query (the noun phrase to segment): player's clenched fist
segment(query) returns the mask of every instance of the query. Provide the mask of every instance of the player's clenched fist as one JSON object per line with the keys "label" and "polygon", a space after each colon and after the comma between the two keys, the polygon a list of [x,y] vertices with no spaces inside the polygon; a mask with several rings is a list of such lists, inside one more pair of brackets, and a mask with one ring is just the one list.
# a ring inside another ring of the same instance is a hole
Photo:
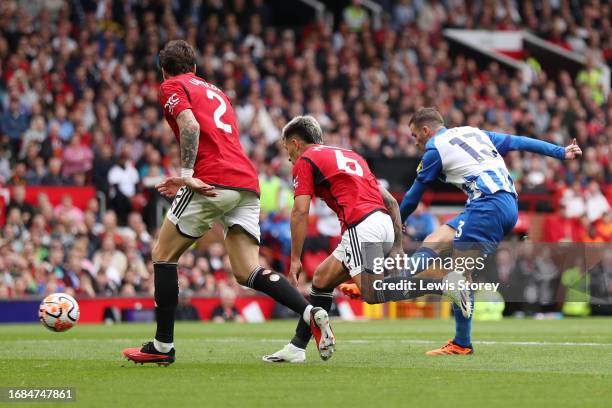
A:
{"label": "player's clenched fist", "polygon": [[165,196],[170,197],[175,196],[177,192],[182,186],[186,186],[193,191],[205,196],[213,197],[217,196],[214,186],[208,185],[199,179],[191,177],[169,177],[155,186],[159,193]]}

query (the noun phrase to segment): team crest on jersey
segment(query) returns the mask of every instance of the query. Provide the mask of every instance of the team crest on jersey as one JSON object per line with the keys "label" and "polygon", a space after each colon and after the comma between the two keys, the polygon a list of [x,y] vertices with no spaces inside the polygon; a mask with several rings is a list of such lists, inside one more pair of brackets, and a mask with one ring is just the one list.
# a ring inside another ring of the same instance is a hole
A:
{"label": "team crest on jersey", "polygon": [[417,170],[417,173],[421,171],[423,167],[423,163],[421,160],[419,163],[416,172]]}
{"label": "team crest on jersey", "polygon": [[164,106],[164,108],[168,110],[171,113],[173,113],[173,109],[178,105],[179,101],[179,99],[176,93],[173,93],[167,100]]}

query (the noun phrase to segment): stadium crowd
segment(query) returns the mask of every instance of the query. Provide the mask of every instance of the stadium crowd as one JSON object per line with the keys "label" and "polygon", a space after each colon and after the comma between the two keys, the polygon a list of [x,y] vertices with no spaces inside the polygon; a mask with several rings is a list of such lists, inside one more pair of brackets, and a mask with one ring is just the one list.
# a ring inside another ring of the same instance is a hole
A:
{"label": "stadium crowd", "polygon": [[[501,1],[380,1],[390,14],[377,28],[359,1],[351,1],[333,28],[319,22],[294,30],[272,26],[270,6],[261,0],[103,1],[5,1],[0,6],[0,183],[12,189],[0,241],[0,299],[65,290],[83,296],[152,293],[152,267],[149,254],[157,223],[155,183],[180,168],[177,143],[162,116],[156,95],[161,81],[155,60],[162,44],[171,39],[184,38],[198,49],[198,75],[222,88],[233,101],[244,147],[261,173],[262,231],[266,242],[283,254],[289,244],[287,213],[292,204],[290,165],[279,143],[281,127],[294,115],[310,113],[323,125],[327,144],[353,148],[368,158],[418,156],[408,124],[411,115],[419,106],[438,106],[450,126],[467,125],[544,139],[564,146],[574,137],[584,149],[584,160],[565,163],[525,153],[510,153],[506,159],[519,191],[548,192],[561,203],[558,218],[571,225],[550,240],[612,241],[612,218],[606,194],[612,181],[612,98],[587,74],[573,78],[565,71],[553,79],[541,69],[528,87],[519,75],[513,77],[495,63],[479,70],[475,61],[462,55],[453,56],[440,33],[443,27],[511,29],[527,28],[556,43],[611,63],[610,5],[606,1],[576,2],[567,0],[535,2]],[[215,242],[184,255],[180,262],[180,288],[200,295],[216,294],[225,287],[239,288],[230,278],[230,266],[222,244]],[[61,186],[94,186],[105,200],[92,199],[84,210],[75,206],[67,194],[55,208],[43,194],[34,207],[25,201],[24,185]],[[318,234],[332,237],[339,232],[328,210],[318,207]],[[110,209],[101,215],[100,206]]]}

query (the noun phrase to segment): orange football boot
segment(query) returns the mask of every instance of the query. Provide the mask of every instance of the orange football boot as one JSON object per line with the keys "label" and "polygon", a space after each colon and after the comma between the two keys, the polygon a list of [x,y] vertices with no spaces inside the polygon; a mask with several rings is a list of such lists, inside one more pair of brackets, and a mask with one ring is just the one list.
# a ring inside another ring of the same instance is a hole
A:
{"label": "orange football boot", "polygon": [[426,352],[427,357],[428,356],[453,355],[466,355],[473,354],[473,347],[463,347],[458,345],[451,340],[449,340],[445,345],[437,349]]}
{"label": "orange football boot", "polygon": [[361,298],[361,293],[359,287],[354,283],[343,283],[338,286],[339,290],[346,296],[352,299],[357,299]]}

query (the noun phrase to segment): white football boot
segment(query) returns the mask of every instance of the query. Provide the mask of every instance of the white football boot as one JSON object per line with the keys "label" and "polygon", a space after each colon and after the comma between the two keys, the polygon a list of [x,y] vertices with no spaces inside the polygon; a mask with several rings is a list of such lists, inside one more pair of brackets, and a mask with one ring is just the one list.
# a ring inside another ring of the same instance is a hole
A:
{"label": "white football boot", "polygon": [[445,289],[443,290],[443,294],[451,299],[461,310],[462,314],[465,318],[469,318],[471,316],[473,308],[469,289],[459,289],[460,284],[464,285],[468,282],[464,276],[457,272],[451,272],[442,278],[442,281],[445,285]]}
{"label": "white football boot", "polygon": [[289,343],[280,350],[270,355],[265,355],[261,358],[264,362],[273,363],[281,363],[285,362],[294,363],[304,363],[306,360],[305,350],[297,347],[293,344]]}

